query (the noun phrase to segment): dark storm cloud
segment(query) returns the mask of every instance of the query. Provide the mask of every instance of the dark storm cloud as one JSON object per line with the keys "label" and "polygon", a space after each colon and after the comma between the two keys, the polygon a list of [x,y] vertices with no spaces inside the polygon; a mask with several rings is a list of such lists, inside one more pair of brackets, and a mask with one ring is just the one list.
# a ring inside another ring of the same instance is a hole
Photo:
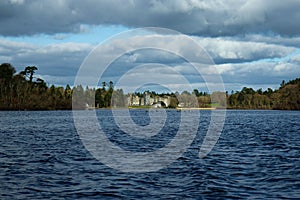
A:
{"label": "dark storm cloud", "polygon": [[299,11],[300,5],[300,1],[288,0],[267,0],[263,1],[259,0],[243,0],[239,1],[231,0],[220,0],[202,1],[190,0],[186,1],[178,0],[146,0],[142,1],[138,0],[111,0],[107,1],[103,0],[89,0],[85,1],[73,0],[67,0],[63,1],[57,0],[46,1],[16,0],[5,0],[0,2],[0,34],[5,36],[30,35],[42,33],[50,34],[72,32],[80,32],[82,24],[92,25],[117,24],[132,27],[157,26],[174,29],[184,33],[189,34],[212,36],[237,35],[252,33],[272,33],[287,36],[293,36],[300,35],[300,15]]}

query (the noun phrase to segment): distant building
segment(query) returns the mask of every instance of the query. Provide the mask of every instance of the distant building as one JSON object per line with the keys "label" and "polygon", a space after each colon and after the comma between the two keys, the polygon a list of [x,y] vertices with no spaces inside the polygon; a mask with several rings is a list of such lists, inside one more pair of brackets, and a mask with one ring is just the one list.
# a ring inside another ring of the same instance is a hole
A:
{"label": "distant building", "polygon": [[170,104],[170,97],[166,96],[164,97],[159,97],[157,102],[163,102],[167,108]]}
{"label": "distant building", "polygon": [[155,102],[152,106],[154,108],[162,108],[166,107],[165,103],[161,101],[157,101],[159,102]]}
{"label": "distant building", "polygon": [[149,92],[144,92],[143,97],[139,97],[138,95],[134,94],[128,94],[127,96],[127,100],[128,106],[152,106],[152,105],[160,107],[168,107],[170,104],[170,99],[172,99],[168,96],[161,97],[157,96],[151,96],[151,93]]}
{"label": "distant building", "polygon": [[145,100],[143,96],[141,99],[140,97],[140,106],[144,106],[145,104]]}
{"label": "distant building", "polygon": [[144,95],[144,105],[152,105],[150,101],[151,97],[150,93],[148,92],[144,92],[143,97]]}
{"label": "distant building", "polygon": [[140,99],[137,95],[133,94],[129,94],[127,98],[127,105],[130,106],[139,106],[140,104]]}
{"label": "distant building", "polygon": [[132,101],[132,106],[139,106],[140,104],[140,98],[136,95],[134,95]]}
{"label": "distant building", "polygon": [[149,105],[153,105],[155,103],[155,99],[151,97],[150,98],[148,106]]}

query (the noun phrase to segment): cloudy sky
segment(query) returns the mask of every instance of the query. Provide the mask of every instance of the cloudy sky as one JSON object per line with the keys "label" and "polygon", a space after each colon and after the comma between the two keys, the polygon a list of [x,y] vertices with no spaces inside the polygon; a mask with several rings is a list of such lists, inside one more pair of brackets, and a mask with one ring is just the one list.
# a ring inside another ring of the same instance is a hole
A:
{"label": "cloudy sky", "polygon": [[[300,1],[294,0],[238,0],[131,0],[51,0],[47,1],[29,0],[0,0],[0,63],[8,62],[14,65],[18,72],[28,65],[34,65],[39,68],[37,75],[45,80],[49,84],[63,85],[68,84],[73,85],[77,73],[84,60],[98,44],[117,34],[137,28],[148,27],[159,27],[171,29],[187,35],[199,44],[214,61],[214,65],[224,81],[226,91],[239,90],[244,86],[252,87],[256,89],[277,88],[282,80],[289,80],[300,77],[300,11]],[[114,63],[125,68],[112,67],[107,73],[107,80],[120,75],[120,71],[125,71],[134,63],[145,64],[144,68],[138,69],[150,70],[158,76],[162,74],[172,74],[155,65],[151,67],[150,63],[159,63],[180,69],[179,73],[188,74],[190,70],[181,58],[170,53],[149,50],[151,51],[128,52]],[[141,36],[133,41],[127,38],[118,43],[110,42],[108,53],[114,53],[121,49],[130,45],[134,46],[137,42],[146,43]],[[177,52],[188,54],[193,53],[193,49],[189,48],[178,40]],[[160,38],[162,44],[170,45],[167,41],[176,41],[176,35],[169,35]],[[199,78],[200,82],[192,80],[193,87],[202,89],[203,83]]]}

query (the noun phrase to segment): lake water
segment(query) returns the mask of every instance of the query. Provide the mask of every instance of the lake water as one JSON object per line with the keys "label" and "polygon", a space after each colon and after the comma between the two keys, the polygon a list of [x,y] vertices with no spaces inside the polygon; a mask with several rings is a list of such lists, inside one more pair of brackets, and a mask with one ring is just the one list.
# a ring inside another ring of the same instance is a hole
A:
{"label": "lake water", "polygon": [[[85,148],[77,133],[72,116],[72,111],[27,111],[20,112],[12,111],[0,111],[0,199],[113,199],[117,198],[136,199],[168,198],[189,199],[230,199],[239,198],[264,199],[268,198],[285,199],[300,198],[300,111],[237,111],[229,110],[226,114],[226,119],[224,128],[218,142],[208,156],[203,159],[199,159],[199,149],[206,133],[211,111],[201,111],[199,129],[190,147],[184,152],[180,158],[158,171],[138,173],[128,173],[111,168],[95,159],[91,153]],[[161,134],[149,140],[143,139],[134,140],[118,131],[110,110],[96,110],[100,124],[107,133],[107,137],[116,144],[129,151],[139,151],[150,152],[162,147],[172,140],[178,129],[177,121],[182,113],[175,110],[168,110],[166,123]],[[145,126],[150,123],[149,113],[144,110],[135,110],[130,112],[134,122],[140,125]],[[92,111],[80,111],[84,114]]]}

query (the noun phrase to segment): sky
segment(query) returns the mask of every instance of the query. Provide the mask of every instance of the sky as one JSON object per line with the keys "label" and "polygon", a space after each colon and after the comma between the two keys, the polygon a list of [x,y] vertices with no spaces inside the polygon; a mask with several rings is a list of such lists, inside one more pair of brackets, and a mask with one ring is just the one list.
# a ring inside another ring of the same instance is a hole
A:
{"label": "sky", "polygon": [[[256,89],[278,88],[282,80],[288,81],[300,77],[300,11],[300,1],[294,0],[225,0],[90,0],[82,1],[78,0],[0,0],[0,63],[11,63],[19,72],[27,66],[33,65],[39,67],[36,76],[44,79],[49,85],[53,84],[63,86],[67,84],[74,85],[75,78],[80,68],[92,50],[99,46],[107,51],[98,58],[110,54],[114,54],[129,47],[134,47],[140,44],[152,45],[142,33],[116,42],[110,39],[122,33],[145,27],[156,27],[170,29],[184,34],[198,43],[212,60],[215,68],[224,82],[225,90],[230,91],[240,90],[244,86]],[[169,52],[158,50],[142,50],[125,53],[112,64],[103,80],[107,81],[112,80],[133,69],[133,66],[141,66],[137,71],[141,78],[153,75],[155,83],[156,77],[168,78],[175,74],[170,69],[150,63],[158,63],[175,68],[177,73],[183,74],[191,84],[193,88],[205,89],[204,78],[195,78],[195,74],[184,60],[176,54],[186,55],[195,54],[192,47],[178,39],[178,35],[169,34],[160,37],[159,43],[164,44],[169,47],[175,42],[174,51]],[[154,32],[148,33],[156,37],[160,33]],[[106,47],[107,41],[111,41]]]}

